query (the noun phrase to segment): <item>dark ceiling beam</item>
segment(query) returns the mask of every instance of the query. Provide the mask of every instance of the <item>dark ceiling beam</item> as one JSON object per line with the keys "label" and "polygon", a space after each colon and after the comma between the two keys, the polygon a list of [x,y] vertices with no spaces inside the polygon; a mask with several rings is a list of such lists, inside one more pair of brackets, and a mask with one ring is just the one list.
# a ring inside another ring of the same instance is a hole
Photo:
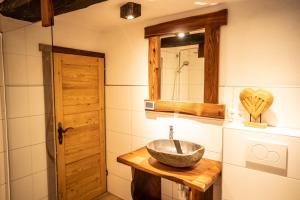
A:
{"label": "dark ceiling beam", "polygon": [[53,26],[54,24],[54,20],[53,5],[52,0],[40,0],[41,4],[41,16],[42,26],[45,27]]}
{"label": "dark ceiling beam", "polygon": [[[32,22],[36,22],[41,20],[41,5],[40,0],[6,0],[0,4],[0,13],[5,16],[20,20]],[[54,15],[57,15],[85,8],[91,5],[99,3],[106,1],[107,0],[52,0],[54,5]]]}

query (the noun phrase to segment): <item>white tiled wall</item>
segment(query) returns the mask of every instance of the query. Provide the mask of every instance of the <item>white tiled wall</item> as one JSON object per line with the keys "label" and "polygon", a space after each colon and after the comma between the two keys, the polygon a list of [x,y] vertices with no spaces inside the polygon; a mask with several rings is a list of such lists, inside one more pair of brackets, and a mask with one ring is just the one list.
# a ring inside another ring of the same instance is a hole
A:
{"label": "white tiled wall", "polygon": [[4,63],[7,110],[8,142],[10,166],[11,196],[11,200],[39,200],[48,196],[48,179],[47,175],[48,171],[47,153],[46,146],[46,128],[45,115],[48,111],[45,110],[43,72],[42,55],[38,48],[39,43],[51,44],[51,33],[49,28],[42,28],[39,23],[3,33],[3,41]]}
{"label": "white tiled wall", "polygon": [[[275,98],[274,103],[270,110],[263,115],[263,121],[275,126],[296,128],[300,128],[299,113],[300,84],[299,80],[300,70],[297,56],[293,53],[289,54],[288,52],[297,52],[300,48],[299,36],[300,30],[298,25],[299,13],[299,1],[291,0],[289,4],[279,1],[244,0],[246,1],[235,1],[212,8],[203,9],[146,22],[136,23],[132,25],[122,26],[111,31],[101,33],[101,41],[105,42],[106,64],[106,113],[108,141],[107,145],[109,157],[109,162],[116,162],[116,156],[139,147],[156,138],[168,138],[168,124],[175,125],[175,138],[185,139],[204,144],[207,150],[205,156],[221,161],[222,143],[222,122],[215,120],[207,120],[199,118],[168,114],[145,112],[143,108],[143,100],[148,98],[148,74],[147,69],[148,41],[144,39],[144,27],[161,22],[187,16],[195,15],[223,8],[229,8],[229,18],[227,26],[222,27],[221,33],[219,102],[226,104],[228,110],[227,119],[235,118],[240,122],[249,118],[240,104],[238,96],[241,89],[248,87],[263,88],[272,92]],[[125,199],[129,199],[130,189],[129,168],[121,165],[109,163],[108,168],[109,173],[108,184],[108,190],[113,193]],[[170,182],[163,180],[163,199],[176,199],[176,187]],[[215,198],[221,199],[221,192],[215,191]],[[111,140],[121,140],[122,144],[115,142]],[[279,12],[283,7],[285,8],[284,12]]]}
{"label": "white tiled wall", "polygon": [[[105,46],[107,70],[106,76],[107,84],[118,85],[148,85],[147,70],[148,41],[144,39],[144,27],[150,24],[154,24],[175,18],[194,15],[224,8],[229,9],[228,25],[221,28],[220,51],[220,80],[219,97],[221,103],[226,103],[229,113],[235,110],[246,119],[245,112],[239,102],[239,92],[246,87],[261,88],[272,91],[274,98],[274,103],[268,112],[263,115],[263,120],[274,126],[300,128],[300,122],[297,116],[300,108],[297,104],[299,100],[299,91],[300,85],[299,78],[300,70],[297,56],[292,52],[297,52],[300,48],[300,44],[299,39],[300,29],[298,25],[299,13],[299,1],[295,0],[290,0],[288,5],[281,1],[253,0],[255,1],[246,0],[244,1],[236,1],[220,5],[214,8],[201,9],[189,12],[145,22],[125,26],[113,31],[103,32],[101,38],[107,45]],[[283,7],[285,8],[284,12],[272,12],[275,10],[279,10]],[[279,31],[277,27],[286,27]],[[120,38],[118,41],[114,38]]]}
{"label": "white tiled wall", "polygon": [[[44,120],[50,110],[45,110],[45,103],[48,104],[44,97],[44,89],[47,89],[43,81],[43,76],[42,55],[38,48],[39,43],[47,44],[51,44],[51,32],[49,28],[42,28],[40,23],[36,23],[22,28],[12,29],[3,34],[4,46],[4,59],[6,95],[7,106],[9,150],[10,162],[11,200],[30,200],[55,199],[55,180],[49,180],[55,175],[53,162],[46,153],[53,152],[53,149],[47,149],[46,143],[51,144],[51,136],[46,137],[46,128],[49,124]],[[57,20],[54,29],[54,45],[93,51],[101,51],[103,44],[99,45],[97,42],[100,36],[98,32],[78,28],[71,25],[62,24]],[[5,183],[2,174],[4,174],[3,167],[4,151],[3,153],[1,125],[0,128],[0,192],[0,200],[4,200]],[[51,98],[48,99],[50,104]]]}
{"label": "white tiled wall", "polygon": [[[300,174],[299,170],[300,164],[298,157],[300,150],[300,131],[283,128],[277,128],[271,127],[263,130],[251,128],[246,128],[240,125],[230,124],[224,128],[223,165],[223,199],[234,200],[242,199],[247,200],[257,199],[258,200],[272,199],[277,200],[281,199],[298,200],[300,194],[299,190],[300,184]],[[286,167],[287,172],[284,176],[273,174],[269,171],[262,168],[251,169],[246,163],[247,159],[247,155],[246,150],[249,139],[260,141],[268,141],[274,144],[285,144],[288,150],[287,154]],[[232,188],[233,183],[238,183],[233,187]]]}
{"label": "white tiled wall", "polygon": [[[106,119],[108,182],[108,190],[113,193],[125,199],[131,199],[130,192],[131,171],[128,167],[116,162],[117,156],[142,146],[155,138],[168,138],[168,125],[175,125],[175,138],[189,140],[202,144],[206,147],[206,157],[218,160],[222,160],[222,121],[212,120],[173,114],[144,112],[144,99],[148,98],[148,42],[144,37],[144,27],[153,24],[177,18],[199,14],[215,10],[211,8],[207,8],[151,21],[129,24],[121,26],[107,32],[99,33],[57,21],[54,32],[54,44],[67,47],[104,52],[106,56]],[[229,24],[221,29],[220,84],[220,103],[227,103],[228,117],[234,117],[230,112],[237,110],[244,117],[244,111],[239,103],[238,98],[239,91],[246,86],[254,86],[271,90],[276,98],[269,112],[265,114],[263,120],[273,125],[300,128],[300,122],[297,115],[300,111],[298,106],[300,90],[298,52],[300,47],[299,37],[300,31],[299,24],[299,0],[290,0],[288,4],[281,1],[244,0],[232,2],[214,9],[229,8]],[[47,196],[47,181],[44,161],[45,153],[44,127],[43,123],[36,124],[37,120],[43,121],[45,110],[43,106],[43,86],[41,81],[40,54],[37,49],[37,42],[49,42],[50,36],[46,30],[40,31],[39,26],[30,26],[4,34],[4,46],[6,83],[8,104],[10,151],[11,157],[21,157],[25,169],[18,169],[13,160],[11,165],[12,183],[12,199],[42,199]],[[177,199],[176,185],[163,179],[163,199]],[[215,193],[215,198],[220,199],[220,184],[218,182]],[[0,196],[3,189],[0,184]]]}
{"label": "white tiled wall", "polygon": [[62,20],[60,20],[60,16],[56,16],[55,19],[55,25],[53,28],[53,43],[54,45],[63,47],[72,48],[83,50],[99,52],[104,52],[104,50],[106,43],[104,38],[104,41],[100,40],[101,36],[98,31],[97,31],[93,29],[88,29],[85,27],[77,26],[73,24],[70,24],[66,23]]}
{"label": "white tiled wall", "polygon": [[[141,147],[145,145],[152,140],[160,138],[168,138],[168,133],[169,125],[174,125],[174,138],[187,140],[202,144],[206,147],[206,152],[204,156],[216,160],[221,160],[222,144],[222,121],[219,121],[181,115],[176,115],[164,113],[145,112],[143,105],[144,99],[146,99],[148,94],[148,86],[106,86],[106,110],[107,132],[107,161],[109,174],[108,181],[108,190],[124,199],[131,199],[130,192],[131,172],[130,168],[116,161],[117,156],[121,155]],[[178,199],[177,185],[169,181],[164,180],[162,183],[163,199]],[[219,193],[220,184],[216,184],[216,200]]]}

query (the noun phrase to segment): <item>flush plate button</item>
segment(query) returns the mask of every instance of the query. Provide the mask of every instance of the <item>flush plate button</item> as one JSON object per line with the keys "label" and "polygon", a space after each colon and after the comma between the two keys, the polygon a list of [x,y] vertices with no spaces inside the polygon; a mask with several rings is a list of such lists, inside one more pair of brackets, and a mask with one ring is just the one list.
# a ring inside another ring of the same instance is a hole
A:
{"label": "flush plate button", "polygon": [[276,163],[279,162],[280,158],[280,154],[279,156],[278,152],[270,150],[265,145],[261,144],[256,144],[252,146],[251,147],[251,155],[252,153],[255,158],[255,159],[265,161],[272,163]]}
{"label": "flush plate button", "polygon": [[251,168],[258,170],[265,171],[282,175],[286,175],[287,163],[287,153],[288,145],[283,143],[281,143],[274,141],[266,141],[257,139],[249,138],[251,139],[247,139],[246,158],[246,167]]}

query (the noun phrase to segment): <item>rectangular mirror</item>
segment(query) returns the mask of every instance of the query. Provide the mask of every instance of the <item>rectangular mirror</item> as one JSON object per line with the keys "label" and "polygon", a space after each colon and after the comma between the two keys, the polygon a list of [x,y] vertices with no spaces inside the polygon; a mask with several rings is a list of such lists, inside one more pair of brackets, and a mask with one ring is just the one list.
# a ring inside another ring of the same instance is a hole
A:
{"label": "rectangular mirror", "polygon": [[180,37],[181,36],[171,35],[165,37],[161,37],[160,57],[161,77],[161,96],[161,100],[174,101],[196,102],[203,103],[204,101],[204,33],[204,29],[196,32],[186,33]]}
{"label": "rectangular mirror", "polygon": [[149,99],[145,104],[147,110],[153,110],[159,112],[173,112],[206,117],[224,119],[226,106],[218,103],[219,75],[219,54],[220,34],[221,26],[227,25],[227,10],[225,9],[216,12],[174,20],[151,26],[145,27],[145,38],[149,38],[148,65]]}

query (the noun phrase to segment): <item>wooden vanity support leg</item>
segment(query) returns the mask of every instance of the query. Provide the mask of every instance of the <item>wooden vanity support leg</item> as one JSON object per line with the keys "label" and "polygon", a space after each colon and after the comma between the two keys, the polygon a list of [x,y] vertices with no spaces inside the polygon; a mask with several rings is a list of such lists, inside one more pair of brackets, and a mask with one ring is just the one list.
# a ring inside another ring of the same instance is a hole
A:
{"label": "wooden vanity support leg", "polygon": [[134,200],[160,200],[161,198],[161,178],[139,170],[131,167],[132,171],[131,194],[133,199]]}
{"label": "wooden vanity support leg", "polygon": [[190,193],[189,200],[213,200],[213,184],[206,192],[202,192],[192,189]]}

